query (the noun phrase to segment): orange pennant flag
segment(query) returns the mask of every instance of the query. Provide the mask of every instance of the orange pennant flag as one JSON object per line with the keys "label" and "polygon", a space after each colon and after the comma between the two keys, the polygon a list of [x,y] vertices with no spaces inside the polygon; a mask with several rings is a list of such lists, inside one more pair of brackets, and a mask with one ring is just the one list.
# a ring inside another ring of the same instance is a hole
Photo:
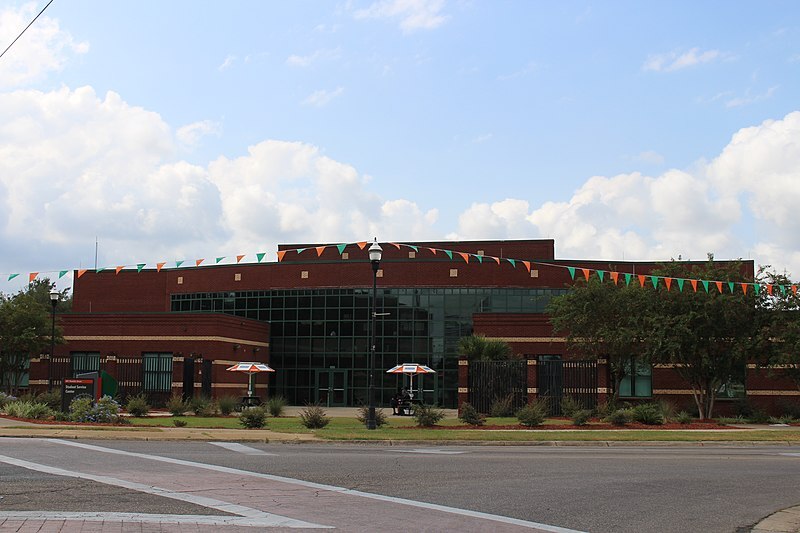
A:
{"label": "orange pennant flag", "polygon": [[791,287],[793,294],[797,295],[797,285],[792,285]]}
{"label": "orange pennant flag", "polygon": [[277,253],[278,262],[280,262],[282,261],[285,254],[286,254],[286,250],[278,250]]}
{"label": "orange pennant flag", "polygon": [[124,269],[124,266],[117,266],[115,269],[115,273],[117,274],[122,270]]}
{"label": "orange pennant flag", "polygon": [[456,252],[466,261],[464,262],[469,263],[469,255],[468,253],[460,252]]}
{"label": "orange pennant flag", "polygon": [[644,275],[638,275],[638,277],[640,284],[641,287],[644,287],[646,276]]}
{"label": "orange pennant flag", "polygon": [[29,274],[29,283],[32,283],[38,275],[38,272],[33,272]]}
{"label": "orange pennant flag", "polygon": [[526,268],[529,273],[531,269],[531,263],[528,261],[522,261]]}
{"label": "orange pennant flag", "polygon": [[205,260],[203,259],[197,259],[196,262],[196,266],[198,266]]}
{"label": "orange pennant flag", "polygon": [[436,255],[437,251],[437,249],[433,248],[427,248],[434,254],[432,255]]}
{"label": "orange pennant flag", "polygon": [[673,282],[673,278],[665,277],[667,278],[664,278],[666,286],[668,291],[670,291],[672,280]]}
{"label": "orange pennant flag", "polygon": [[589,269],[581,268],[582,271],[586,280],[588,281],[590,277],[590,271]]}
{"label": "orange pennant flag", "polygon": [[617,272],[611,272],[610,275],[615,285],[617,285],[619,277],[619,273]]}
{"label": "orange pennant flag", "polygon": [[750,284],[745,283],[741,283],[743,294],[747,294],[748,285]]}
{"label": "orange pennant flag", "polygon": [[494,259],[499,266],[500,263],[500,258],[498,257],[492,257],[492,259]]}
{"label": "orange pennant flag", "polygon": [[157,272],[161,272],[160,271],[166,263],[167,262],[160,262],[156,264],[157,270]]}
{"label": "orange pennant flag", "polygon": [[362,241],[362,242],[355,243],[359,246],[359,248],[363,250],[365,247],[367,243],[366,241]]}
{"label": "orange pennant flag", "polygon": [[697,286],[698,280],[694,279],[690,279],[692,280],[689,280],[693,288],[694,292],[697,292]]}
{"label": "orange pennant flag", "polygon": [[723,285],[721,281],[719,281],[715,282],[716,285],[720,294],[724,293],[723,292]]}
{"label": "orange pennant flag", "polygon": [[77,270],[77,277],[80,278],[86,271],[87,273],[87,269]]}
{"label": "orange pennant flag", "polygon": [[773,293],[773,285],[771,284],[767,284],[768,295],[769,293],[770,297]]}
{"label": "orange pennant flag", "polygon": [[394,246],[399,250],[401,249],[400,244],[394,243],[389,243]]}
{"label": "orange pennant flag", "polygon": [[244,255],[237,255],[236,257],[236,261],[237,263],[241,262],[241,260],[246,256]]}
{"label": "orange pennant flag", "polygon": [[319,258],[323,252],[325,250],[326,246],[319,246],[315,248]]}

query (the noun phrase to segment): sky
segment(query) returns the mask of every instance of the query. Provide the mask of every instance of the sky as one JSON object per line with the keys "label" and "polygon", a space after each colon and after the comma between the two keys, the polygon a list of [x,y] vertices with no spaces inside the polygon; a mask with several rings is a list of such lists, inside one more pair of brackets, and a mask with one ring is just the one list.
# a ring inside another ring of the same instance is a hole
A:
{"label": "sky", "polygon": [[[32,271],[55,278],[60,271],[84,268],[100,267],[238,255],[265,252],[273,262],[278,243],[395,242],[488,239],[554,239],[558,259],[644,260],[744,258],[800,278],[800,67],[800,4],[794,1],[728,2],[393,0],[304,1],[55,0],[0,60],[0,291],[9,292]],[[48,2],[0,1],[0,48],[6,48]],[[70,286],[70,273],[58,285]]]}

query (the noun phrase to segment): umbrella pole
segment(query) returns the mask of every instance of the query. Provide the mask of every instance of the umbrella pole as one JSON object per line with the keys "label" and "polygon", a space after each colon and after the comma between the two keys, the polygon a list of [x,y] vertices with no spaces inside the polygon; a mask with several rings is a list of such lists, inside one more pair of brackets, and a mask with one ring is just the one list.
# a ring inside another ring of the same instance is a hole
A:
{"label": "umbrella pole", "polygon": [[249,398],[254,396],[254,373],[249,373],[248,394]]}

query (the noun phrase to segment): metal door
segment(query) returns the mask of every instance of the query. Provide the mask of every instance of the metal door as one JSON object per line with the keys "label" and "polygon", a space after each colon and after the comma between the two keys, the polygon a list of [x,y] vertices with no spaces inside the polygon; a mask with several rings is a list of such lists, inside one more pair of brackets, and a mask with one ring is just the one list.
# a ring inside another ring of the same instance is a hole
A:
{"label": "metal door", "polygon": [[329,407],[342,407],[347,405],[347,371],[339,369],[328,369],[324,370],[317,370],[316,375],[316,401],[320,404]]}
{"label": "metal door", "polygon": [[597,362],[592,360],[578,361],[563,361],[560,356],[539,356],[538,363],[538,395],[541,400],[547,402],[551,415],[558,416],[562,415],[561,402],[565,396],[571,397],[587,409],[593,409],[597,403]]}

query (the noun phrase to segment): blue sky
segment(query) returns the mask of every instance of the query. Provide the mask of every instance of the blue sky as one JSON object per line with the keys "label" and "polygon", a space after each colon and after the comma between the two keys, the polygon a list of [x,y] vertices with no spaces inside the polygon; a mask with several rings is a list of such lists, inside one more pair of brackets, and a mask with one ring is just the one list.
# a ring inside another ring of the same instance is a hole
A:
{"label": "blue sky", "polygon": [[[643,259],[742,257],[800,274],[800,223],[794,220],[800,164],[800,5],[794,2],[492,2],[437,0],[230,2],[57,0],[0,61],[0,184],[6,202],[0,205],[0,273],[58,270],[93,265],[95,236],[99,241],[101,266],[270,251],[272,260],[278,242],[331,242],[495,238],[555,238],[558,258]],[[5,47],[47,2],[0,2],[0,39]]]}

